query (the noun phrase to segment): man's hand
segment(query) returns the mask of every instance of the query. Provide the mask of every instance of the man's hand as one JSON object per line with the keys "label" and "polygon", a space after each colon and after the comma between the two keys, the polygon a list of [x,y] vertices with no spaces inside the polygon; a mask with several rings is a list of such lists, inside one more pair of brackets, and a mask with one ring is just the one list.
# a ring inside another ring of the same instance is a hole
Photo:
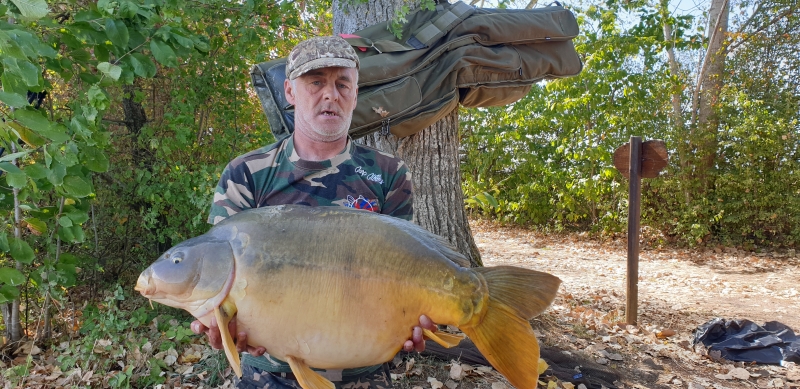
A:
{"label": "man's hand", "polygon": [[425,349],[425,342],[423,336],[423,328],[433,332],[437,331],[437,327],[435,323],[433,323],[431,319],[424,315],[421,315],[419,319],[419,325],[412,328],[412,338],[404,342],[403,348],[407,353],[415,350],[422,353]]}
{"label": "man's hand", "polygon": [[[190,326],[192,330],[195,334],[207,334],[210,345],[215,349],[223,349],[222,340],[219,328],[217,324],[216,318],[211,318],[210,327],[207,327],[198,320],[193,321]],[[236,334],[235,338],[236,338],[235,344],[238,352],[245,352],[245,351],[254,356],[262,356],[267,350],[263,347],[255,347],[247,345],[247,334],[244,332],[237,332],[236,318],[235,317],[229,322],[228,329],[231,334]]]}

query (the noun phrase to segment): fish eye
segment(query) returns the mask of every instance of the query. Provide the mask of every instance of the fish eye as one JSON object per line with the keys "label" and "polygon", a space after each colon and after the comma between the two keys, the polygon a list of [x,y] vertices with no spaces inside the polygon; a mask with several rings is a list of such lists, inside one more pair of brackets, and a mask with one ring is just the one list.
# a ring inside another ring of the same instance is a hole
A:
{"label": "fish eye", "polygon": [[182,258],[178,256],[177,256],[173,258],[173,263],[176,264],[180,263],[182,260]]}

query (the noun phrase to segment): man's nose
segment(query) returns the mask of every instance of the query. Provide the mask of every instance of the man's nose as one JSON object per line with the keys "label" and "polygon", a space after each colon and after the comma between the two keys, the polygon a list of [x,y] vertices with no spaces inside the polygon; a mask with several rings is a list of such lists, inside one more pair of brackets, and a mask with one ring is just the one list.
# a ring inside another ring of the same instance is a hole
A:
{"label": "man's nose", "polygon": [[327,83],[323,89],[323,96],[326,100],[337,101],[340,96],[340,95],[335,83]]}

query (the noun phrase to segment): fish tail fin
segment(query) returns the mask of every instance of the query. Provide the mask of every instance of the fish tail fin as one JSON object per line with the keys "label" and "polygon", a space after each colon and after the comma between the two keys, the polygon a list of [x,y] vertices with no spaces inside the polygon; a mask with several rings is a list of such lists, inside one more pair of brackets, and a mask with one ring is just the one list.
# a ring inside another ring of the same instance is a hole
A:
{"label": "fish tail fin", "polygon": [[528,321],[545,310],[555,297],[560,281],[557,277],[546,273],[520,268],[503,266],[497,267],[472,269],[483,276],[486,282],[489,296],[487,304],[470,323],[460,326],[461,330],[469,336],[488,361],[518,389],[536,389],[538,379],[539,347],[535,334]]}

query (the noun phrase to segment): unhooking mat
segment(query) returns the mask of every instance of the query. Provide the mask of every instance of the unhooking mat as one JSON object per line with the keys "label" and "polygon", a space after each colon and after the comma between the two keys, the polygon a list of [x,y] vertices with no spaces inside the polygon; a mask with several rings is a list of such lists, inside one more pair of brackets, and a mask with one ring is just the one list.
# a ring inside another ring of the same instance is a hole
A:
{"label": "unhooking mat", "polygon": [[776,321],[769,321],[762,327],[749,320],[727,320],[720,318],[716,318],[696,328],[692,345],[700,343],[707,347],[709,351],[716,350],[720,352],[722,358],[732,361],[753,362],[765,364],[781,364],[785,362],[793,362],[800,363],[800,340],[790,327]]}

